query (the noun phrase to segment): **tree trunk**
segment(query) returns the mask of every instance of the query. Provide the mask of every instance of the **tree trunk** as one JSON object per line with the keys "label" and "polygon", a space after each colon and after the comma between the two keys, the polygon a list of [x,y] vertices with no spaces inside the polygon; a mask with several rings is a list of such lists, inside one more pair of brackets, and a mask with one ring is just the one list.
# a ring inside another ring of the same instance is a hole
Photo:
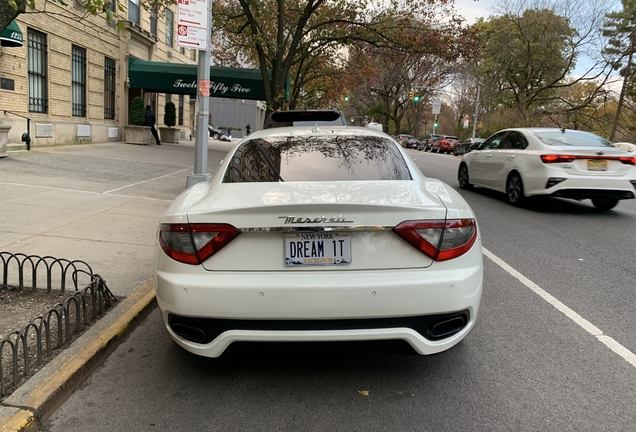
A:
{"label": "tree trunk", "polygon": [[9,4],[8,0],[2,0],[0,3],[0,32],[5,30],[4,29],[20,14],[26,11],[26,0],[16,0],[17,9],[13,9]]}
{"label": "tree trunk", "polygon": [[615,137],[615,133],[617,128],[619,119],[621,114],[622,108],[623,103],[627,85],[627,81],[629,77],[631,69],[632,58],[632,54],[630,53],[625,71],[624,77],[618,102],[617,108],[609,138],[609,141],[613,142]]}

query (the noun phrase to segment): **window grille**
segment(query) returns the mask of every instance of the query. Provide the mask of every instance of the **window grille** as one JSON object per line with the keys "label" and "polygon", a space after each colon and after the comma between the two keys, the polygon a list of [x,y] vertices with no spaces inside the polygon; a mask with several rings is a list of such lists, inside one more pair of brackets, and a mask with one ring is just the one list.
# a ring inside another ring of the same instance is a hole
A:
{"label": "window grille", "polygon": [[104,67],[104,119],[115,119],[115,100],[116,66],[116,61],[105,56]]}
{"label": "window grille", "polygon": [[47,50],[48,52],[47,39],[46,34],[28,28],[27,37],[28,41],[27,54],[28,82],[28,103],[30,112],[47,113],[48,109]]}
{"label": "window grille", "polygon": [[72,50],[72,115],[78,117],[86,117],[86,49],[73,45]]}
{"label": "window grille", "polygon": [[165,44],[170,47],[173,47],[173,24],[174,18],[173,13],[170,9],[166,9],[165,22]]}
{"label": "window grille", "polygon": [[128,5],[128,19],[132,22],[138,25],[140,24],[140,0],[129,0]]}

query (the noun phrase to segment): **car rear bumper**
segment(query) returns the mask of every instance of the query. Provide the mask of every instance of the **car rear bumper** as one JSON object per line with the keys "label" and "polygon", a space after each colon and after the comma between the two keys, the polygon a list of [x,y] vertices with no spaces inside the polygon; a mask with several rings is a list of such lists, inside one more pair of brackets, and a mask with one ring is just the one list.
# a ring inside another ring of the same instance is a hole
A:
{"label": "car rear bumper", "polygon": [[[480,303],[483,279],[481,244],[479,240],[468,253],[457,259],[434,264],[425,269],[348,271],[301,272],[212,272],[203,270],[200,266],[190,266],[177,263],[157,252],[159,263],[155,277],[157,298],[162,317],[170,336],[184,349],[202,356],[217,357],[234,341],[329,341],[401,339],[407,341],[419,354],[433,354],[449,349],[463,339],[474,326]],[[426,330],[449,314],[460,314],[465,312],[466,319],[459,330],[448,337],[438,339],[427,337]],[[211,339],[209,335],[196,342],[179,336],[171,324],[175,324],[175,316],[180,324],[196,323],[217,328]],[[407,324],[415,321],[428,324],[414,325]]]}
{"label": "car rear bumper", "polygon": [[[525,176],[528,180],[524,179],[525,192],[527,196],[539,195],[578,199],[599,198],[632,199],[636,196],[636,188],[630,181],[636,181],[636,176],[631,177],[625,176],[608,176],[606,177],[580,176],[565,174],[561,172],[532,173],[536,175]],[[547,188],[549,179],[563,179],[553,186]]]}

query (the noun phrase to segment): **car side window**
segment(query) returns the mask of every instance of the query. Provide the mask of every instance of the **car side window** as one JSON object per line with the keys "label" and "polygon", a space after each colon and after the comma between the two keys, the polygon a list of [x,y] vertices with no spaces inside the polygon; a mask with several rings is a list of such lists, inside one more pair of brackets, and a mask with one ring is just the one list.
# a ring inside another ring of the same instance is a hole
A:
{"label": "car side window", "polygon": [[518,149],[519,150],[524,149],[528,146],[528,142],[521,132],[511,131],[506,138],[507,145],[506,148]]}
{"label": "car side window", "polygon": [[480,147],[480,149],[487,150],[496,149],[500,148],[501,143],[504,137],[507,133],[507,131],[502,131],[492,136],[485,141]]}

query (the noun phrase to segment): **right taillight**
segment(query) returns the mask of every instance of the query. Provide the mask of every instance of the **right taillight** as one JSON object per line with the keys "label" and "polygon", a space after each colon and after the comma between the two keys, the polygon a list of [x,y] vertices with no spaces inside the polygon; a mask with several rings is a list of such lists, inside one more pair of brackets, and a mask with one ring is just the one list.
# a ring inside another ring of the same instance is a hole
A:
{"label": "right taillight", "polygon": [[166,255],[178,262],[195,265],[201,264],[221,249],[237,236],[240,232],[235,228],[228,224],[161,224],[159,231],[159,243]]}
{"label": "right taillight", "polygon": [[458,257],[466,253],[472,247],[476,240],[477,236],[477,227],[474,219],[454,219],[450,220],[410,221],[403,222],[394,228],[394,231],[401,237],[418,250],[436,261],[444,261]]}

